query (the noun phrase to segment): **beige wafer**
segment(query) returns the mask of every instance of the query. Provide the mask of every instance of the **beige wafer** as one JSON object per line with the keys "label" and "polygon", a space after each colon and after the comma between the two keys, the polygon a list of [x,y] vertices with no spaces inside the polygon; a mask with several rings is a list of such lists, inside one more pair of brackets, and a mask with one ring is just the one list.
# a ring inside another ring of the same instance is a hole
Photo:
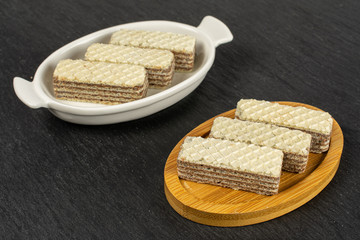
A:
{"label": "beige wafer", "polygon": [[311,135],[300,131],[263,123],[259,123],[223,117],[219,117],[214,120],[209,137],[249,143],[255,144],[261,146],[265,146],[278,149],[284,152],[283,166],[282,169],[287,171],[298,172],[302,172],[306,169],[311,141]]}
{"label": "beige wafer", "polygon": [[168,32],[152,31],[133,30],[127,29],[122,29],[111,36],[110,44],[113,44],[146,48],[152,48],[172,51],[175,56],[175,71],[190,71],[193,69],[195,58],[195,45],[196,39],[192,36]]}
{"label": "beige wafer", "polygon": [[178,157],[177,164],[179,177],[188,180],[203,183],[207,183],[220,186],[232,188],[236,190],[243,190],[250,191],[261,194],[272,195],[278,193],[283,155],[282,151],[267,147],[261,147],[256,145],[239,142],[210,138],[192,137],[187,137],[181,147]]}
{"label": "beige wafer", "polygon": [[148,85],[147,74],[145,68],[140,66],[124,64],[117,64],[101,62],[90,62],[82,60],[75,60],[67,59],[59,62],[54,71],[53,78],[54,93],[56,98],[65,100],[109,104],[117,104],[131,101],[139,99],[145,96],[147,91]]}
{"label": "beige wafer", "polygon": [[142,48],[107,44],[95,43],[90,46],[85,54],[85,59],[89,61],[97,61],[115,63],[128,64],[132,64],[139,65],[145,67],[148,73],[148,80],[151,87],[164,87],[170,84],[174,74],[175,63],[174,60],[174,56],[172,52],[166,50],[150,49],[146,49]]}
{"label": "beige wafer", "polygon": [[298,130],[311,134],[312,138],[310,152],[319,153],[327,151],[329,147],[333,121],[330,113],[310,109],[303,107],[294,107],[270,102],[251,99],[242,99],[238,102],[235,116],[237,119],[267,123]]}

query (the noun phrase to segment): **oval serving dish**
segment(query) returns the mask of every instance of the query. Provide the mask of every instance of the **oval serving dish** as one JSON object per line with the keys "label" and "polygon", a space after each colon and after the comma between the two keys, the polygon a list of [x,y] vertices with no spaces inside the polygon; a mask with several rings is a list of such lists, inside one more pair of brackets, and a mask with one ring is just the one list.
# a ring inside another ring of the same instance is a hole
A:
{"label": "oval serving dish", "polygon": [[[198,27],[170,21],[147,21],[124,24],[112,27],[98,31],[78,39],[57,50],[44,60],[35,73],[34,80],[30,82],[19,77],[15,77],[13,83],[15,93],[22,102],[31,108],[38,108],[42,107],[46,108],[57,117],[66,121],[81,124],[96,125],[117,123],[141,118],[157,112],[166,108],[174,104],[182,99],[194,90],[202,81],[213,64],[215,57],[215,48],[221,44],[232,41],[233,37],[226,25],[219,20],[210,16],[206,16],[202,21]],[[149,89],[147,96],[142,99],[127,103],[109,106],[105,105],[88,103],[65,101],[56,99],[53,94],[52,78],[53,72],[58,62],[63,59],[82,59],[88,46],[97,42],[107,43],[114,32],[125,28],[130,29],[171,32],[191,35],[196,38],[196,53],[194,71],[187,73],[175,73],[171,86],[163,90],[155,89]]]}
{"label": "oval serving dish", "polygon": [[[264,222],[275,218],[294,210],[309,201],[322,191],[327,186],[334,176],[338,168],[343,148],[343,136],[341,128],[334,119],[329,151],[319,154],[310,153],[306,170],[304,173],[299,174],[283,171],[280,180],[279,193],[272,196],[266,196],[244,191],[239,191],[212,185],[193,182],[187,180],[179,179],[177,172],[177,159],[180,147],[186,136],[196,136],[207,137],[211,129],[214,117],[203,123],[187,134],[174,148],[170,154],[166,162],[164,172],[164,186],[166,198],[175,211],[184,217],[195,222],[208,225],[225,227],[234,226],[244,226]],[[301,106],[317,110],[321,110],[309,105],[292,102],[280,102],[278,103],[293,106]],[[234,118],[235,114],[235,109],[233,109],[217,116]]]}

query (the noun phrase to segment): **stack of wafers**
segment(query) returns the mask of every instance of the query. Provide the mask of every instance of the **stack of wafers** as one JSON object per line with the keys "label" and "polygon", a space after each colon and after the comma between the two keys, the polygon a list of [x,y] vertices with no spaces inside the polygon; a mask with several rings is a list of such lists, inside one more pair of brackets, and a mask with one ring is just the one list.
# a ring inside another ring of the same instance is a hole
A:
{"label": "stack of wafers", "polygon": [[222,117],[215,118],[208,138],[204,139],[200,137],[187,137],[181,147],[178,157],[177,165],[179,177],[184,179],[201,183],[205,183],[268,195],[276,194],[278,192],[281,170],[299,173],[303,173],[306,169],[309,152],[321,153],[328,150],[333,121],[329,113],[309,109],[302,107],[295,107],[251,99],[241,99],[238,103],[234,119]]}
{"label": "stack of wafers", "polygon": [[184,179],[201,183],[207,183],[224,187],[228,187],[237,190],[244,190],[266,195],[272,195],[278,193],[283,155],[282,151],[267,147],[261,147],[256,145],[211,138],[191,137],[187,137],[181,147],[177,162],[179,177]]}
{"label": "stack of wafers", "polygon": [[[162,88],[170,85],[174,75],[175,69],[179,71],[190,71],[193,69],[195,57],[195,38],[187,35],[164,32],[157,32],[130,30],[123,29],[113,34],[111,38],[110,44],[95,43],[88,48],[84,59],[90,62],[79,60],[70,61],[70,59],[60,62],[56,68],[53,77],[53,81],[55,97],[59,99],[107,104],[117,104],[132,101],[145,97],[148,87]],[[114,66],[119,63],[119,67]],[[146,69],[147,73],[142,72]]]}
{"label": "stack of wafers", "polygon": [[92,62],[80,60],[75,60],[67,59],[59,62],[54,72],[53,78],[54,92],[56,98],[73,101],[79,101],[95,103],[110,104],[118,104],[133,101],[141,98],[145,96],[148,88],[147,74],[145,68],[141,66],[124,64],[118,64],[99,62]]}
{"label": "stack of wafers", "polygon": [[138,47],[145,48],[152,48],[172,51],[175,56],[175,71],[183,71],[187,72],[192,70],[194,65],[195,55],[195,38],[188,35],[172,33],[168,32],[150,31],[143,31],[137,30],[123,29],[119,31],[114,33],[111,37],[110,44],[116,44],[121,45]]}

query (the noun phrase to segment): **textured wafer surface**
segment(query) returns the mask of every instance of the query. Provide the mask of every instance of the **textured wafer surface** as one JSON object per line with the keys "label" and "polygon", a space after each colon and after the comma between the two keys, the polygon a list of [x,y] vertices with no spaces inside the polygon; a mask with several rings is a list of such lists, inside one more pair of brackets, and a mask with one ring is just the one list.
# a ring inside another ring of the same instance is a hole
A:
{"label": "textured wafer surface", "polygon": [[87,95],[97,97],[95,96],[103,97],[122,98],[126,98],[137,99],[142,98],[142,97],[144,93],[144,88],[140,91],[134,92],[126,92],[114,91],[100,90],[86,89],[74,88],[60,87],[56,87],[56,92],[59,93],[66,94]]}
{"label": "textured wafer surface", "polygon": [[85,54],[86,60],[92,61],[96,61],[116,63],[120,63],[140,65],[146,68],[167,70],[170,69],[174,61],[174,56],[172,52],[166,50],[150,49],[133,47],[116,45],[108,44],[95,43],[90,46]]}
{"label": "textured wafer surface", "polygon": [[198,163],[210,166],[219,167],[233,170],[274,177],[280,177],[283,158],[283,151],[278,150],[267,147],[262,147],[251,144],[211,138],[191,137],[187,137],[184,141],[177,160],[193,163]]}
{"label": "textured wafer surface", "polygon": [[154,48],[168,50],[180,53],[191,54],[194,52],[195,44],[195,38],[188,35],[172,33],[168,32],[150,31],[144,31],[136,30],[122,29],[112,35],[110,42],[112,44],[127,45],[131,46],[147,48]]}
{"label": "textured wafer surface", "polygon": [[101,62],[92,62],[80,60],[73,60],[67,59],[60,61],[55,69],[54,74],[54,78],[59,82],[63,81],[83,83],[98,84],[102,84],[110,86],[133,87],[140,86],[144,85],[147,80],[147,74],[145,68],[141,66],[124,64],[116,64]]}
{"label": "textured wafer surface", "polygon": [[327,135],[331,134],[333,120],[330,114],[326,112],[319,111],[313,110],[303,107],[294,107],[285,105],[281,105],[277,103],[273,103],[266,101],[257,100],[251,99],[242,99],[238,102],[235,115],[238,119],[260,122],[264,122],[286,127],[293,128],[301,130],[314,132]]}
{"label": "textured wafer surface", "polygon": [[80,94],[60,93],[55,93],[56,98],[63,100],[72,101],[82,102],[93,103],[104,104],[109,105],[113,105],[125,103],[136,100],[138,99],[133,99],[117,97],[116,98],[99,96],[88,95]]}
{"label": "textured wafer surface", "polygon": [[206,175],[196,172],[185,172],[181,170],[177,172],[179,177],[187,180],[196,182],[201,183],[205,183],[215,185],[222,187],[226,187],[231,188],[235,190],[241,190],[253,192],[258,194],[269,195],[273,195],[277,193],[278,193],[278,185],[275,185],[269,188],[269,187],[261,185],[255,185],[255,186],[252,184],[247,182],[237,181],[230,180],[226,178],[214,176],[212,175]]}
{"label": "textured wafer surface", "polygon": [[146,86],[146,85],[131,88],[121,87],[110,86],[101,84],[102,85],[96,84],[88,84],[76,82],[73,82],[59,81],[55,78],[53,82],[53,86],[58,90],[63,89],[70,89],[78,91],[106,91],[110,93],[112,92],[115,93],[125,93],[133,95],[138,95],[145,90]]}
{"label": "textured wafer surface", "polygon": [[223,117],[219,117],[214,120],[209,137],[250,143],[258,145],[271,147],[290,153],[308,156],[309,152],[311,140],[311,135],[300,131],[263,123],[259,123],[234,119]]}
{"label": "textured wafer surface", "polygon": [[264,184],[278,184],[280,179],[279,177],[267,176],[263,175],[259,175],[251,173],[239,171],[237,170],[219,167],[206,165],[198,163],[187,162],[185,161],[179,160],[178,159],[177,164],[178,169],[180,168],[189,170],[198,171],[204,171],[210,173],[214,175],[225,176],[233,177],[239,180],[241,179],[245,179],[248,181],[256,182],[258,183],[260,182]]}

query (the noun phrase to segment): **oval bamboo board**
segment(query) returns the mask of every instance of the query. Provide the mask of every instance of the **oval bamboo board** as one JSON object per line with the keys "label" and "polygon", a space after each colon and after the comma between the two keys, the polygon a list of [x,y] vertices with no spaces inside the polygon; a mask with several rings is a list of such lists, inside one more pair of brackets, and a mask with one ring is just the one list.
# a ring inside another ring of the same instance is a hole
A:
{"label": "oval bamboo board", "polygon": [[[178,178],[176,162],[180,147],[183,141],[186,136],[198,136],[207,137],[215,117],[203,123],[187,134],[175,147],[170,154],[167,160],[164,171],[164,185],[166,198],[175,211],[184,217],[198,223],[215,226],[242,226],[254,224],[270,220],[285,214],[303,205],[314,197],[325,188],[334,176],[337,170],[339,165],[343,147],[343,135],[340,127],[334,119],[330,147],[327,153],[317,154],[310,153],[306,173],[298,174],[283,171],[281,177],[280,182],[279,193],[272,196],[266,196],[244,191],[239,191],[206,184],[202,184],[189,181]],[[303,106],[312,109],[319,110],[321,109],[305,104],[290,102],[280,102],[278,103],[293,106]],[[235,110],[234,109],[217,116],[222,116],[234,118]]]}

